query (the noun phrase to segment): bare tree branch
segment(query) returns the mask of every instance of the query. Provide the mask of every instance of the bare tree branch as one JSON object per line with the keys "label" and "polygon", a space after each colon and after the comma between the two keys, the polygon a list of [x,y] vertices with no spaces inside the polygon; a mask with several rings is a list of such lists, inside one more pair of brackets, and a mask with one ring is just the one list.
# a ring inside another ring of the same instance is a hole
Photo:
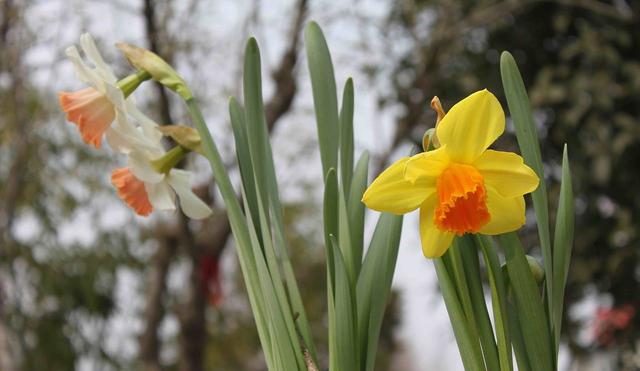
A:
{"label": "bare tree branch", "polygon": [[[165,312],[163,300],[166,290],[166,279],[172,259],[176,254],[177,246],[180,241],[179,237],[170,233],[158,234],[157,238],[158,244],[156,252],[152,261],[148,279],[148,286],[145,307],[145,317],[146,321],[144,330],[140,338],[140,357],[144,371],[158,371],[162,370],[159,358],[160,340],[158,336],[158,330]],[[161,56],[170,63],[173,58],[169,47],[160,50],[162,37],[156,21],[155,6],[153,0],[144,0],[143,15],[145,22],[146,34],[150,49]],[[160,120],[164,124],[172,124],[170,101],[167,93],[160,84],[156,83],[155,90],[158,96]],[[156,231],[167,231],[166,226],[157,226]],[[178,218],[185,218],[180,213]]]}
{"label": "bare tree branch", "polygon": [[170,265],[172,259],[176,252],[177,241],[173,240],[170,236],[157,236],[158,246],[155,254],[152,260],[146,292],[146,306],[144,314],[147,322],[143,333],[140,338],[140,355],[145,371],[160,371],[161,369],[159,362],[159,352],[160,346],[157,332],[164,315],[164,309],[163,298],[166,287],[166,278]]}
{"label": "bare tree branch", "polygon": [[[24,77],[22,58],[25,48],[20,44],[19,35],[12,40],[12,36],[20,34],[16,31],[22,24],[22,8],[20,3],[16,4],[13,0],[3,0],[0,4],[1,13],[0,28],[0,73],[7,73],[11,78],[11,84],[0,97],[10,109],[3,111],[4,130],[8,131],[12,141],[12,147],[11,151],[14,155],[10,170],[11,175],[0,188],[2,195],[0,207],[0,249],[0,256],[4,255],[6,250],[14,243],[11,231],[18,203],[22,198],[29,154],[29,143],[28,138],[30,123],[26,106],[26,99],[27,95]],[[7,324],[6,295],[0,290],[0,369],[10,371],[18,370],[19,364],[18,355],[20,349],[12,330]]]}

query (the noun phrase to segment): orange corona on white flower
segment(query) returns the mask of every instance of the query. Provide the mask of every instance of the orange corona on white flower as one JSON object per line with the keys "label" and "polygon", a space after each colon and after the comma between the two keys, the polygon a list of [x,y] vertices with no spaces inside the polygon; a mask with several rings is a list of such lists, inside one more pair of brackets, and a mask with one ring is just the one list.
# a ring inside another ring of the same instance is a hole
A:
{"label": "orange corona on white flower", "polygon": [[153,208],[149,200],[148,194],[146,190],[144,182],[135,177],[129,168],[120,168],[113,171],[111,177],[112,183],[117,190],[119,197],[140,216],[147,216],[152,212]]}
{"label": "orange corona on white flower", "polygon": [[[112,70],[105,62],[99,52],[90,34],[83,34],[80,38],[80,45],[84,53],[85,58],[81,57],[77,46],[67,47],[66,54],[75,67],[75,71],[80,80],[85,83],[88,87],[72,92],[63,91],[59,93],[59,103],[62,109],[67,115],[67,119],[77,125],[84,142],[100,148],[103,135],[107,134],[107,139],[111,145],[111,139],[124,136],[136,136],[135,129],[128,121],[126,117],[133,105],[125,99],[125,95],[118,85],[118,80]],[[116,121],[121,133],[112,135],[112,126]]]}
{"label": "orange corona on white flower", "polygon": [[115,109],[113,104],[105,95],[94,88],[90,87],[73,92],[59,92],[59,103],[62,109],[66,114],[67,120],[76,124],[85,143],[94,145],[97,149],[101,147],[101,139],[114,120],[116,115]]}

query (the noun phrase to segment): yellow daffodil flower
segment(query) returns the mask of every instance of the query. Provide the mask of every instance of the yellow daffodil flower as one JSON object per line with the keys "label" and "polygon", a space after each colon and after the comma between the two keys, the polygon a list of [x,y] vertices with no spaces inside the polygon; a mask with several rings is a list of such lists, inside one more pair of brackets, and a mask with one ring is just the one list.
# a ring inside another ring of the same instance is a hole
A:
{"label": "yellow daffodil flower", "polygon": [[443,256],[456,235],[460,236],[466,233],[480,233],[490,235],[502,234],[520,228],[525,222],[525,204],[523,195],[533,191],[538,187],[539,180],[535,172],[524,163],[522,157],[514,153],[486,149],[504,132],[505,116],[500,104],[494,95],[485,89],[471,95],[454,105],[437,125],[435,134],[440,147],[434,150],[403,158],[397,161],[376,178],[364,194],[362,201],[371,209],[403,215],[420,207],[420,229],[423,253],[428,259]]}

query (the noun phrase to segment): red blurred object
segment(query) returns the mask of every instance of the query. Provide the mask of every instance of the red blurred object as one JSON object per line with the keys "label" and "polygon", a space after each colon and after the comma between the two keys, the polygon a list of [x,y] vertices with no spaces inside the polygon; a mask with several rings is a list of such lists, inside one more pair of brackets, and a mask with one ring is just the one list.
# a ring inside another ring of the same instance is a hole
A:
{"label": "red blurred object", "polygon": [[596,317],[594,321],[594,338],[598,345],[605,347],[612,345],[616,339],[616,335],[627,328],[630,324],[636,312],[633,306],[627,304],[619,307],[609,308],[599,308],[596,313]]}
{"label": "red blurred object", "polygon": [[200,270],[203,283],[204,294],[206,295],[209,302],[212,306],[217,307],[222,303],[223,295],[220,274],[220,266],[218,257],[216,257],[209,255],[203,255],[200,260]]}

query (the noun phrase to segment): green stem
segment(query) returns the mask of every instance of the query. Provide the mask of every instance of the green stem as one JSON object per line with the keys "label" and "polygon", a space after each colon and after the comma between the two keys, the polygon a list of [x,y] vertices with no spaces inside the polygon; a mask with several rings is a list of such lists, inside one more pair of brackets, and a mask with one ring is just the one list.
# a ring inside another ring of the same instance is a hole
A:
{"label": "green stem", "polygon": [[117,87],[123,91],[125,98],[132,94],[139,85],[143,82],[151,78],[151,75],[146,71],[142,70],[138,70],[136,73],[129,75],[117,82]]}
{"label": "green stem", "polygon": [[172,169],[182,160],[189,151],[189,150],[179,145],[173,148],[166,153],[161,157],[157,159],[151,161],[151,164],[157,172],[164,174],[168,173]]}
{"label": "green stem", "polygon": [[207,127],[202,114],[194,98],[185,99],[192,120],[202,139],[202,146],[205,157],[209,160],[210,165],[227,210],[227,214],[237,250],[240,264],[257,327],[269,369],[273,367],[275,360],[269,328],[267,321],[267,309],[259,291],[261,286],[257,271],[256,260],[251,249],[251,239],[249,229],[235,192],[227,173],[222,159]]}

